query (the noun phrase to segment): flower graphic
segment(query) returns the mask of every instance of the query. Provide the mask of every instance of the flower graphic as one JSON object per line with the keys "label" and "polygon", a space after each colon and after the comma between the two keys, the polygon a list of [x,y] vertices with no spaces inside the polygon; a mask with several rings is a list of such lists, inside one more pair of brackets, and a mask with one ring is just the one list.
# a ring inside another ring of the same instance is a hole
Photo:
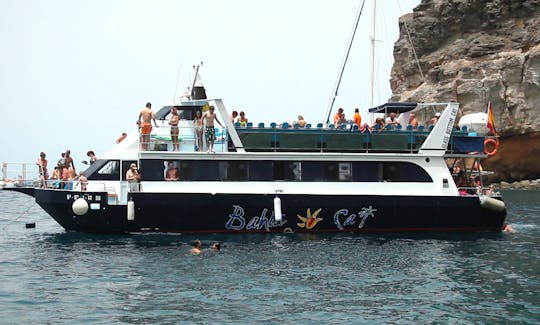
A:
{"label": "flower graphic", "polygon": [[298,217],[302,222],[297,224],[299,227],[308,229],[312,229],[319,221],[323,220],[323,218],[317,218],[317,216],[323,208],[320,208],[313,213],[313,215],[312,215],[309,207],[307,210],[307,216],[305,217],[300,216],[302,215],[297,215]]}

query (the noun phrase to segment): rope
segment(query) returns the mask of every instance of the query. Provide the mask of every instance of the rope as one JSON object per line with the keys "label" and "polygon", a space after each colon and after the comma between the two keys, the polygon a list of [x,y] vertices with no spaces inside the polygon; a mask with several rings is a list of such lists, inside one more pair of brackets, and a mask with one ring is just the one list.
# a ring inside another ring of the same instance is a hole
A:
{"label": "rope", "polygon": [[23,213],[23,214],[7,223],[4,227],[2,227],[0,231],[3,233],[4,233],[4,230],[13,223],[17,221],[21,218],[25,216],[30,209],[35,205],[35,201],[33,201],[29,206]]}
{"label": "rope", "polygon": [[[423,81],[425,82],[426,80],[419,62],[417,55],[410,33],[407,23],[405,19],[403,19],[403,21],[406,33],[407,33],[408,39],[411,46],[412,51],[417,65]],[[398,6],[400,10],[401,15],[403,15],[399,1],[398,2]]]}

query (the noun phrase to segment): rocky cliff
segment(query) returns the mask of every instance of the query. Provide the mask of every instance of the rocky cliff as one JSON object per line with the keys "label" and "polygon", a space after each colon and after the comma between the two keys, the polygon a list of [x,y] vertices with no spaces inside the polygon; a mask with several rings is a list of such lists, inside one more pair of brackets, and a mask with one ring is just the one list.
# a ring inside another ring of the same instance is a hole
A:
{"label": "rocky cliff", "polygon": [[464,113],[485,111],[487,102],[491,101],[494,110],[497,132],[501,136],[499,153],[486,161],[487,168],[497,172],[496,180],[513,181],[523,179],[540,179],[540,0],[423,0],[411,13],[400,18],[400,39],[395,43],[394,54],[395,62],[392,70],[391,85],[394,94],[392,100],[401,101],[458,101]]}

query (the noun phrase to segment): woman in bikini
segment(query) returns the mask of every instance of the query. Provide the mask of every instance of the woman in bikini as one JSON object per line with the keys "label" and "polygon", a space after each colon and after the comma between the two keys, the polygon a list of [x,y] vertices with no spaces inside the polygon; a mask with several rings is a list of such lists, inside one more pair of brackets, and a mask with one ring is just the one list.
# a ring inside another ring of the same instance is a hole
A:
{"label": "woman in bikini", "polygon": [[170,132],[173,145],[173,151],[179,151],[179,130],[178,126],[179,120],[179,116],[176,108],[172,107],[170,111],[171,113],[171,117],[169,121],[169,124],[171,128]]}

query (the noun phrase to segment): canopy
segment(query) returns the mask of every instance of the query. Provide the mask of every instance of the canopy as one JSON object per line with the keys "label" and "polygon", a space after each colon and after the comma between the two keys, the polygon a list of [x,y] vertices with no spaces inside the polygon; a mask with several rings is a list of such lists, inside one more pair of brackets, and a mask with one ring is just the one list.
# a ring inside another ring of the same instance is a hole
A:
{"label": "canopy", "polygon": [[397,114],[411,111],[412,110],[417,107],[417,103],[410,103],[394,102],[390,102],[379,106],[368,109],[370,113],[397,113]]}

